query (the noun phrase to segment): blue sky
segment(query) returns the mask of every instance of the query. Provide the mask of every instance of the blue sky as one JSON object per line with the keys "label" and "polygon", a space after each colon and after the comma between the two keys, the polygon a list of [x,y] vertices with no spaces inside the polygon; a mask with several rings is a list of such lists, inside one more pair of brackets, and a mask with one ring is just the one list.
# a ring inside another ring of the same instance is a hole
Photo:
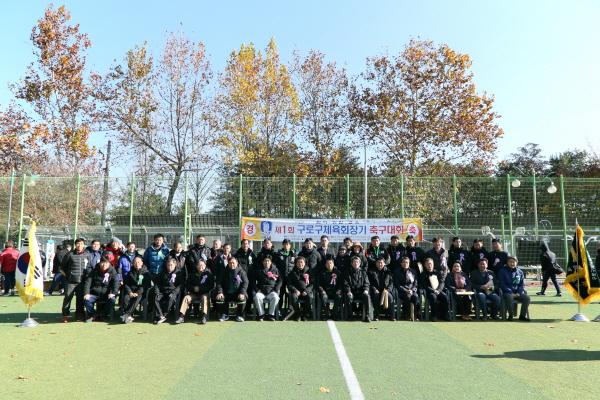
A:
{"label": "blue sky", "polygon": [[[184,31],[194,40],[204,42],[216,70],[222,69],[230,52],[242,43],[252,42],[263,49],[273,35],[283,58],[289,60],[295,48],[305,53],[310,49],[317,49],[355,75],[365,68],[365,58],[386,49],[393,53],[400,52],[411,36],[446,44],[458,52],[469,54],[473,62],[474,81],[479,91],[486,91],[496,96],[495,110],[503,116],[498,122],[506,134],[499,144],[499,159],[529,142],[539,143],[546,156],[572,148],[589,149],[587,141],[600,150],[600,75],[598,71],[600,56],[600,1],[351,1],[153,1],[106,1],[66,1],[55,6],[65,4],[72,14],[72,23],[79,23],[82,31],[88,33],[93,45],[89,52],[88,66],[104,74],[115,59],[121,61],[127,51],[147,40],[150,48],[158,50],[167,31]],[[48,2],[3,0],[0,21],[0,102],[4,107],[13,96],[6,85],[23,77],[27,65],[34,59],[29,37],[32,28],[48,6]],[[93,142],[104,143],[103,138],[96,136]]]}

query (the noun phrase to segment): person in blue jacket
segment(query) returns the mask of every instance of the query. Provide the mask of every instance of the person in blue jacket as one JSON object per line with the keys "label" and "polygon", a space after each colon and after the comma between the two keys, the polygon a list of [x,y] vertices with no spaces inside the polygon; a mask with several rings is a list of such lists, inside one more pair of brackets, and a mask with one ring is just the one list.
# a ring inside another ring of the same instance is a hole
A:
{"label": "person in blue jacket", "polygon": [[510,256],[507,261],[507,265],[499,271],[499,280],[500,286],[503,292],[504,299],[508,313],[508,321],[513,321],[513,301],[515,300],[521,303],[521,307],[519,320],[529,322],[530,320],[527,316],[528,309],[530,301],[530,297],[525,292],[525,278],[524,274],[517,266],[518,261],[516,257]]}
{"label": "person in blue jacket", "polygon": [[143,255],[144,266],[146,265],[154,283],[156,283],[156,277],[164,271],[165,263],[170,250],[164,242],[164,237],[161,233],[154,236],[154,243],[146,249]]}

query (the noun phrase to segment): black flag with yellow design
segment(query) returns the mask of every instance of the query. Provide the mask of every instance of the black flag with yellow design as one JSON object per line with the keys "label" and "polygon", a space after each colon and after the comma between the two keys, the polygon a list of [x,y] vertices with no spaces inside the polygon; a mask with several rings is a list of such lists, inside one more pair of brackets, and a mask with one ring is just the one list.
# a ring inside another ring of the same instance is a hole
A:
{"label": "black flag with yellow design", "polygon": [[569,253],[567,275],[565,279],[565,286],[579,302],[581,305],[586,306],[592,302],[600,299],[600,280],[596,270],[589,262],[590,258],[583,239],[584,233],[580,226],[577,225]]}

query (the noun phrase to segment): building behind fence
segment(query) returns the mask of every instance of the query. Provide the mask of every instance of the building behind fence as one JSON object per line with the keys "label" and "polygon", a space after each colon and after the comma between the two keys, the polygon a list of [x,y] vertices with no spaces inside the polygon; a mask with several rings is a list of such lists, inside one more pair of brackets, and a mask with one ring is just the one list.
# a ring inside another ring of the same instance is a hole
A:
{"label": "building behind fence", "polygon": [[125,242],[133,240],[143,249],[150,244],[155,233],[164,233],[170,246],[174,241],[194,242],[193,237],[202,232],[208,240],[217,239],[231,243],[235,249],[239,244],[241,216],[296,219],[353,218],[367,218],[423,218],[425,242],[421,244],[424,249],[430,248],[430,238],[441,235],[449,248],[449,240],[456,234],[470,247],[474,238],[482,238],[488,251],[493,237],[503,239],[507,250],[518,257],[521,265],[539,264],[539,240],[546,240],[562,264],[576,221],[584,228],[590,254],[595,255],[595,236],[600,234],[600,179],[566,178],[559,177],[536,182],[531,178],[518,178],[520,184],[517,188],[513,177],[487,178],[467,178],[403,177],[391,178],[369,177],[366,184],[363,177],[320,178],[280,177],[267,178],[245,177],[223,177],[201,178],[189,175],[179,181],[175,188],[173,178],[135,177],[34,177],[0,178],[0,218],[6,237],[16,241],[22,237],[28,225],[28,215],[37,220],[40,240],[52,239],[58,243],[78,236],[106,241],[114,235]]}

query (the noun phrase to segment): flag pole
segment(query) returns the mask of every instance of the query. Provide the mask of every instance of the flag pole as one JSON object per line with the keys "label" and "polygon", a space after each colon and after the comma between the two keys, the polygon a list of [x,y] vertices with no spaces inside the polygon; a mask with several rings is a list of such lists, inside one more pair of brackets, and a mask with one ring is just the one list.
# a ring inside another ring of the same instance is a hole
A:
{"label": "flag pole", "polygon": [[581,252],[579,236],[579,232],[577,228],[579,227],[577,220],[576,221],[576,230],[575,235],[577,243],[577,255],[576,253],[577,261],[576,267],[577,275],[577,289],[578,297],[577,301],[578,305],[578,313],[573,316],[570,320],[572,321],[585,322],[589,322],[589,319],[585,315],[581,313],[581,303],[580,286],[579,265],[579,261],[581,256]]}
{"label": "flag pole", "polygon": [[30,317],[31,307],[28,307],[28,316],[26,320],[19,325],[17,326],[20,327],[34,327],[40,324]]}

